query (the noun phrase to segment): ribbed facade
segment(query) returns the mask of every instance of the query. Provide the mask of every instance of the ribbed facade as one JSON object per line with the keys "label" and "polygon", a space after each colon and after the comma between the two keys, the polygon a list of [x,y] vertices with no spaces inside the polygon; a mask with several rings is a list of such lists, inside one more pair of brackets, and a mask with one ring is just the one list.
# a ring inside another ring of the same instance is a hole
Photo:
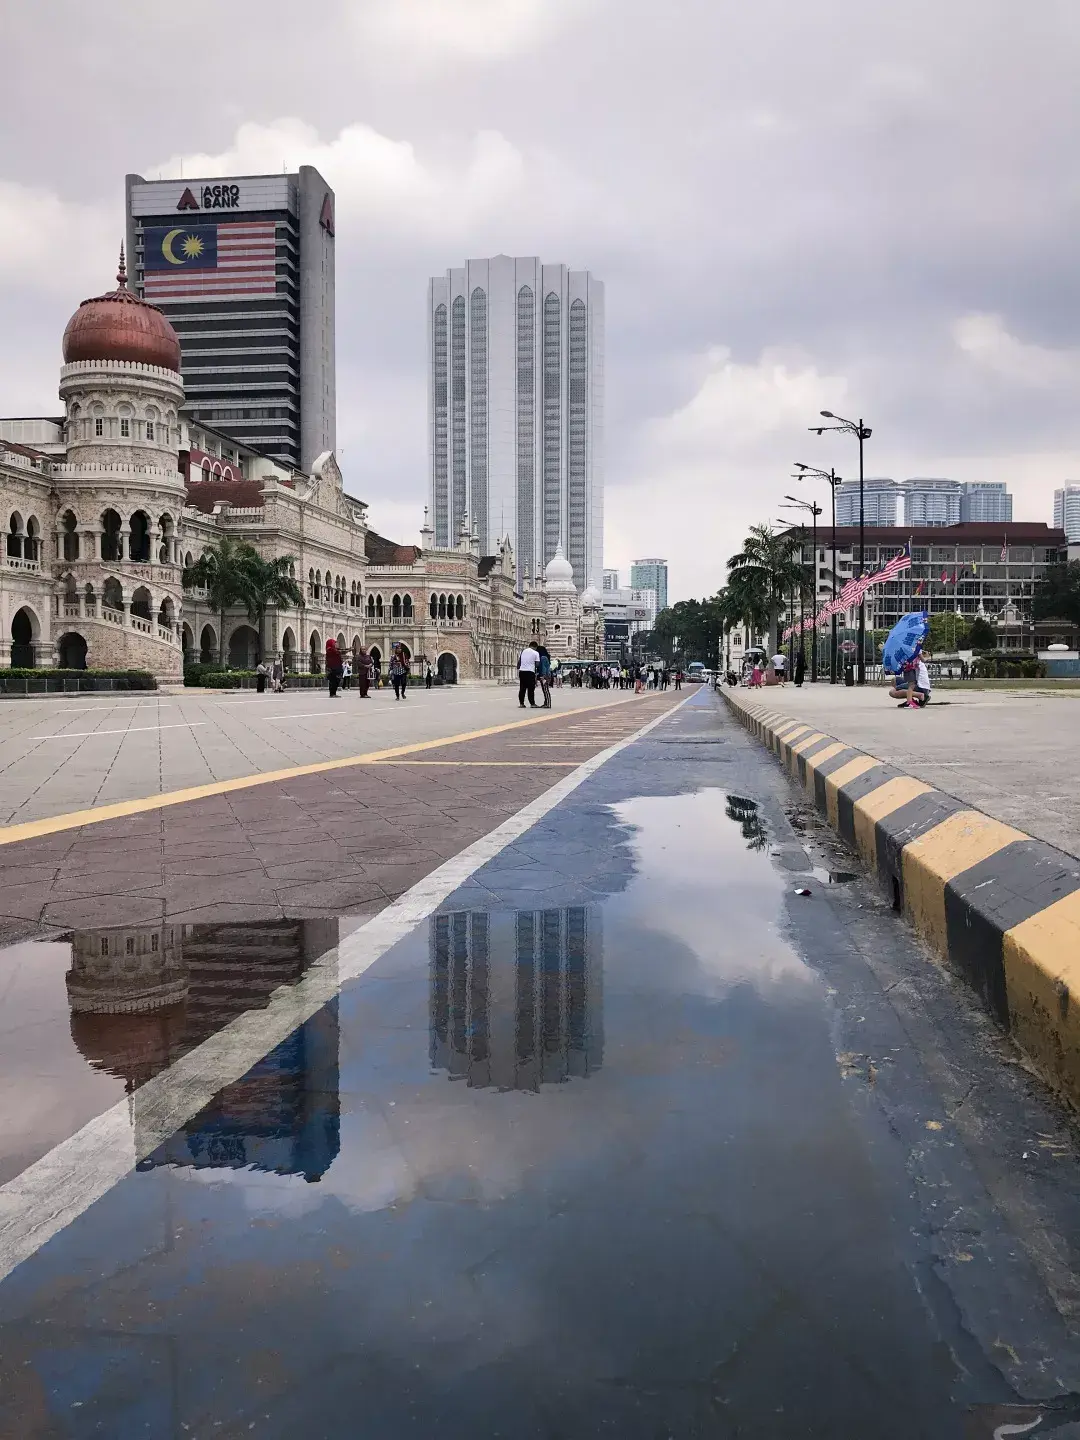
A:
{"label": "ribbed facade", "polygon": [[478,536],[482,553],[493,553],[502,537],[509,536],[516,558],[518,582],[540,575],[561,541],[579,590],[602,581],[604,311],[603,285],[587,272],[542,263],[535,257],[498,256],[472,261],[430,281],[428,291],[429,391],[429,479],[436,546],[455,545],[466,517]]}

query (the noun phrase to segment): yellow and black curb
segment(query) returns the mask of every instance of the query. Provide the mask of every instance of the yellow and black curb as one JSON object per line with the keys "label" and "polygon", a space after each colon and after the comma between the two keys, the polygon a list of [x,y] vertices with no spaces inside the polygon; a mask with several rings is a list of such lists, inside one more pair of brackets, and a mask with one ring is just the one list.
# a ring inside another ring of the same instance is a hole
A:
{"label": "yellow and black curb", "polygon": [[728,707],[749,732],[769,747],[842,839],[855,849],[924,941],[968,979],[998,1021],[1012,1034],[1045,1078],[1080,1109],[1080,860],[999,821],[865,753],[807,725],[723,691]]}

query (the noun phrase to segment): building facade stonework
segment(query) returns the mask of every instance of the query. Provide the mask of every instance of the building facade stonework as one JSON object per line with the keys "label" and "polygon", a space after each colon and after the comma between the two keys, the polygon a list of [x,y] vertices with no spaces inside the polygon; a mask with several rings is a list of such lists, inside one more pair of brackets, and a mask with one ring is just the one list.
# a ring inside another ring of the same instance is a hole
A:
{"label": "building facade stonework", "polygon": [[[393,644],[403,643],[421,676],[430,665],[441,682],[512,679],[526,641],[549,639],[557,659],[598,658],[598,605],[591,591],[580,597],[560,548],[552,578],[520,581],[509,535],[484,554],[466,515],[452,543],[438,544],[425,515],[421,546],[395,544],[370,529],[366,504],[348,495],[334,453],[320,454],[308,474],[288,467],[197,421],[185,410],[178,341],[164,315],[129,292],[122,267],[117,290],[83,303],[67,328],[60,384],[61,417],[0,422],[0,523],[5,524],[4,563],[0,568],[0,666],[147,670],[164,681],[180,681],[185,662],[224,660],[238,670],[280,658],[290,673],[319,671],[331,637],[344,651],[362,643],[385,668]],[[241,608],[215,613],[204,593],[184,587],[184,571],[223,535],[249,543],[266,559],[286,557],[304,599],[298,607],[272,608],[258,624]]]}

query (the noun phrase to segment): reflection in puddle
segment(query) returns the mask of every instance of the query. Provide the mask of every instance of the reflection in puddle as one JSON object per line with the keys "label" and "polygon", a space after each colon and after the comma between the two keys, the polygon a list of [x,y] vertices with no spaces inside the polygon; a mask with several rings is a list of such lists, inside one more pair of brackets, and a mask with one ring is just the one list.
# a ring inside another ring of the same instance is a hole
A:
{"label": "reflection in puddle", "polygon": [[739,824],[748,849],[755,851],[765,849],[768,844],[768,836],[758,810],[757,801],[730,793],[726,798],[726,813],[729,818]]}
{"label": "reflection in puddle", "polygon": [[[226,925],[156,925],[74,932],[71,937],[71,967],[66,977],[73,1041],[90,1065],[122,1080],[129,1094],[247,1011],[264,1009],[278,986],[296,984],[313,961],[338,942],[338,921],[312,920]],[[338,1152],[338,1036],[336,1003],[327,1006],[237,1081],[223,1088],[211,1103],[141,1164],[142,1170],[169,1163],[200,1168],[243,1166],[318,1179]]]}
{"label": "reflection in puddle", "polygon": [[588,1076],[601,1067],[603,1056],[602,987],[602,928],[599,908],[591,906],[516,912],[458,912],[433,916],[430,931],[430,1058],[433,1069],[447,1071],[451,1079],[466,1079],[469,1087],[538,1091],[542,1085]]}

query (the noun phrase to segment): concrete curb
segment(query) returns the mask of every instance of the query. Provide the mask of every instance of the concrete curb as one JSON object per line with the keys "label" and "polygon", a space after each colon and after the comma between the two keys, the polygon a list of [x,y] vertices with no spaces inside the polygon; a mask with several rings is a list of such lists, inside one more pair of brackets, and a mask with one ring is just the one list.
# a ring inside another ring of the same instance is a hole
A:
{"label": "concrete curb", "polygon": [[1080,861],[839,740],[776,711],[769,702],[757,703],[723,690],[722,696],[737,720],[772,751],[841,838],[856,851],[924,941],[968,980],[997,1020],[1016,1039],[1045,1080],[1080,1110]]}

